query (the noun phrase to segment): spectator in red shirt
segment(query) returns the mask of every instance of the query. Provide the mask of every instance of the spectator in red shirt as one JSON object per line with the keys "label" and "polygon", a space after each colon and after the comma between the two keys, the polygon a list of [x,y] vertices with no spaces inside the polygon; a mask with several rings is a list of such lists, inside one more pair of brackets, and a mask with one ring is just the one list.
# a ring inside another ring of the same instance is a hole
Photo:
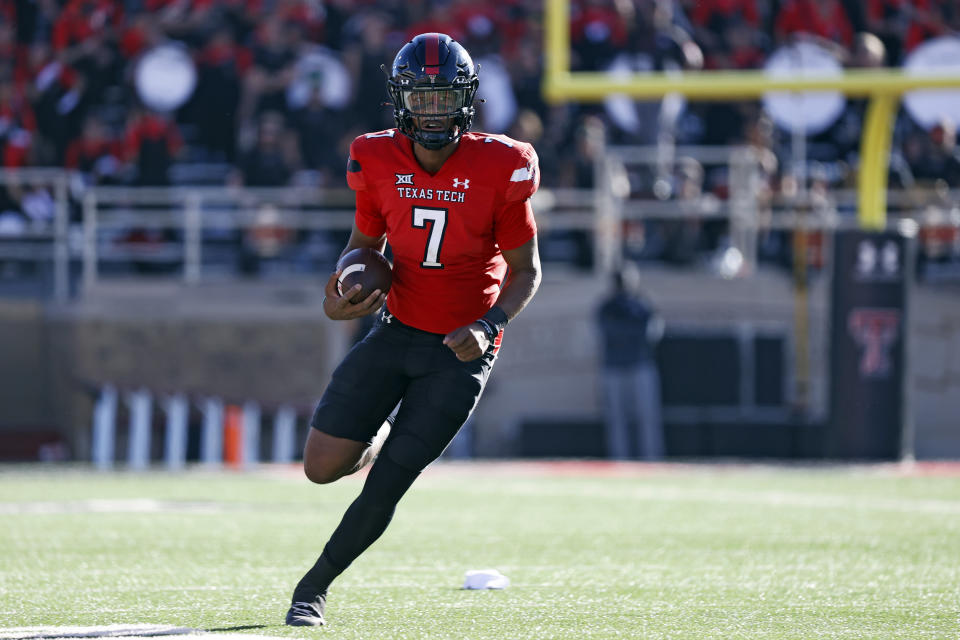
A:
{"label": "spectator in red shirt", "polygon": [[231,162],[235,157],[238,120],[237,107],[240,101],[243,76],[252,66],[252,53],[247,49],[237,44],[229,27],[220,27],[197,57],[199,76],[196,99],[197,121],[199,132],[199,141],[209,150],[222,155]]}
{"label": "spectator in red shirt", "polygon": [[123,151],[122,143],[110,135],[103,123],[95,116],[90,116],[85,120],[81,137],[71,142],[66,151],[65,167],[83,173],[92,184],[109,183],[117,182]]}
{"label": "spectator in red shirt", "polygon": [[0,85],[0,159],[4,168],[15,168],[27,166],[36,128],[36,122],[33,112],[28,103],[9,80],[1,80]]}
{"label": "spectator in red shirt", "polygon": [[159,26],[157,18],[149,13],[142,13],[133,17],[126,25],[119,39],[118,48],[122,56],[128,60],[132,60],[146,50],[161,43],[165,37]]}
{"label": "spectator in red shirt", "polygon": [[102,37],[115,27],[119,26],[124,18],[121,4],[113,0],[70,0],[57,18],[53,26],[52,41],[55,50],[59,52],[84,42],[94,37]]}
{"label": "spectator in red shirt", "polygon": [[893,62],[899,62],[904,55],[926,40],[947,33],[949,28],[942,10],[944,3],[939,3],[935,0],[867,0],[865,9],[868,29],[881,38]]}
{"label": "spectator in red shirt", "polygon": [[693,5],[689,12],[697,43],[703,48],[705,56],[705,66],[710,69],[734,69],[755,68],[761,65],[764,54],[761,43],[763,36],[761,28],[761,15],[757,5],[757,0],[700,0]]}
{"label": "spectator in red shirt", "polygon": [[506,20],[501,7],[497,5],[490,5],[478,3],[473,0],[455,0],[452,4],[452,17],[453,21],[464,35],[465,40],[464,44],[470,48],[476,56],[500,53],[500,44],[507,31],[509,24]]}
{"label": "spectator in red shirt", "polygon": [[406,31],[406,40],[410,40],[420,33],[434,32],[447,34],[458,41],[464,39],[464,33],[456,21],[449,5],[445,3],[434,6],[421,20],[408,24]]}
{"label": "spectator in red shirt", "polygon": [[522,46],[531,41],[538,43],[542,52],[543,30],[543,22],[540,10],[541,6],[535,3],[526,3],[522,0],[504,0],[498,4],[500,19],[497,27],[501,42],[501,58],[510,59]]}
{"label": "spectator in red shirt", "polygon": [[775,31],[778,40],[784,40],[795,34],[804,33],[822,38],[850,48],[853,42],[854,29],[844,7],[839,0],[788,0],[783,6],[776,18]]}
{"label": "spectator in red shirt", "polygon": [[757,0],[700,0],[694,4],[690,17],[695,26],[716,29],[718,22],[723,22],[730,19],[737,19],[755,28],[760,28],[760,13],[757,6]]}
{"label": "spectator in red shirt", "polygon": [[304,0],[280,0],[274,12],[280,19],[287,23],[299,25],[308,39],[314,42],[323,42],[325,38],[325,13],[320,3]]}
{"label": "spectator in red shirt", "polygon": [[715,41],[721,44],[707,48],[704,54],[706,68],[714,70],[731,69],[754,69],[762,67],[766,58],[766,53],[763,47],[764,37],[762,33],[745,22],[734,17],[725,21],[720,40]]}
{"label": "spectator in red shirt", "polygon": [[69,65],[84,77],[84,84],[87,98],[95,103],[104,103],[107,88],[121,83],[122,73],[121,62],[115,52],[114,43],[119,33],[124,17],[121,4],[115,0],[70,0],[54,23],[52,37],[53,48],[61,62]]}
{"label": "spectator in red shirt", "polygon": [[17,2],[14,0],[0,0],[0,20],[8,24],[17,24]]}
{"label": "spectator in red shirt", "polygon": [[578,68],[586,70],[597,70],[605,66],[617,52],[626,46],[628,38],[627,20],[612,3],[605,0],[586,0],[577,12],[572,15],[571,26],[572,45],[579,59]]}
{"label": "spectator in red shirt", "polygon": [[754,69],[762,67],[766,58],[766,53],[761,45],[761,35],[759,31],[743,22],[731,21],[724,32],[730,44],[729,63],[730,68],[737,69]]}
{"label": "spectator in red shirt", "polygon": [[133,117],[128,126],[125,138],[124,151],[125,159],[137,167],[137,185],[165,186],[170,184],[169,169],[175,157],[183,146],[183,142],[176,125],[165,116],[154,112],[144,112]]}
{"label": "spectator in red shirt", "polygon": [[216,0],[145,0],[146,14],[159,25],[167,36],[188,44],[197,45],[214,29],[228,21],[224,19],[223,10],[227,8],[219,6],[227,4]]}
{"label": "spectator in red shirt", "polygon": [[3,21],[2,14],[0,12],[0,70],[11,77],[18,88],[23,87],[29,80],[29,71],[27,65],[27,48],[17,42],[13,23]]}

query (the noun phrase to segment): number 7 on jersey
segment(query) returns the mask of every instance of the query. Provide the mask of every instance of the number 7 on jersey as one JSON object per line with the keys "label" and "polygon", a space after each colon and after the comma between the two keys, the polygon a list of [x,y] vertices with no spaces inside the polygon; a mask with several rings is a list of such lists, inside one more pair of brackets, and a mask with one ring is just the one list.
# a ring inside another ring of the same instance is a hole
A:
{"label": "number 7 on jersey", "polygon": [[439,260],[439,255],[442,247],[448,210],[440,208],[414,207],[412,226],[416,228],[428,228],[429,232],[424,253],[424,259],[421,263],[421,267],[432,269],[441,269],[445,267]]}

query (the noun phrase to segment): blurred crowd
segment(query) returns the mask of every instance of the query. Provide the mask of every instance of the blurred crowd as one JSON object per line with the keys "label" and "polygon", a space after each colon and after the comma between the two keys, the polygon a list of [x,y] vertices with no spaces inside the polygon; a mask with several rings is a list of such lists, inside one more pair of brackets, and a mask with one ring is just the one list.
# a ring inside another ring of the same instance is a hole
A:
{"label": "blurred crowd", "polygon": [[[540,93],[543,64],[543,0],[502,0],[493,4],[466,0],[0,0],[0,160],[4,167],[51,166],[78,169],[90,183],[152,185],[191,183],[278,186],[293,184],[344,186],[344,162],[350,140],[361,132],[394,126],[381,68],[412,35],[427,31],[446,32],[465,45],[481,66],[481,98],[475,128],[534,142],[540,154],[545,186],[593,187],[593,145],[586,139],[599,129],[607,142],[642,144],[750,145],[758,150],[768,176],[766,188],[779,195],[791,190],[791,133],[775,126],[758,101],[707,103],[674,101],[549,105]],[[801,39],[818,43],[847,67],[898,66],[921,42],[960,31],[960,5],[954,0],[570,0],[573,70],[676,70],[761,68],[774,50]],[[923,128],[900,114],[890,172],[894,187],[933,184],[953,188],[960,186],[955,122],[948,120]],[[852,184],[864,113],[863,101],[850,100],[834,124],[808,139],[806,179],[832,186]],[[676,164],[672,188],[657,191],[657,179],[636,178],[634,193],[677,196],[693,180],[695,193],[727,196],[727,175],[689,160]],[[182,51],[189,64],[152,65],[153,92],[138,85],[138,67],[162,45]],[[164,92],[165,83],[189,85],[184,101],[173,109],[158,108],[155,94]]]}

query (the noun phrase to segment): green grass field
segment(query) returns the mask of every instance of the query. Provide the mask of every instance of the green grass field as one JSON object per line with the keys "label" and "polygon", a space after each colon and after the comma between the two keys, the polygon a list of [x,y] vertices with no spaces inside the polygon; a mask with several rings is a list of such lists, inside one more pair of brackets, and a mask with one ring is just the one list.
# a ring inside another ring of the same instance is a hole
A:
{"label": "green grass field", "polygon": [[[333,586],[324,629],[289,628],[281,625],[292,587],[313,560],[361,484],[356,477],[325,487],[311,486],[296,470],[271,468],[249,473],[191,471],[183,474],[98,474],[61,467],[0,467],[0,630],[40,625],[168,624],[210,631],[307,638],[724,638],[960,638],[960,474],[904,474],[895,467],[796,468],[713,466],[602,467],[589,466],[437,464],[429,469],[401,504],[391,527]],[[499,568],[513,583],[504,591],[461,591],[467,569]]]}

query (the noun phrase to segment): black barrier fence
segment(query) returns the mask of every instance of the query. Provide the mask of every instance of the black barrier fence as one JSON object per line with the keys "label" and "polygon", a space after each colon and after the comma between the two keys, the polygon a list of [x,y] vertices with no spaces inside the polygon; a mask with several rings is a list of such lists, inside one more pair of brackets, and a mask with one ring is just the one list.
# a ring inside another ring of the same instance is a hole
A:
{"label": "black barrier fence", "polygon": [[[809,458],[823,455],[823,425],[795,411],[790,402],[791,371],[790,344],[786,331],[759,331],[748,326],[727,330],[670,329],[658,347],[658,362],[662,388],[664,432],[667,457],[742,457]],[[519,432],[518,454],[530,457],[606,457],[603,418],[595,421],[580,419],[567,421],[531,420],[525,422]]]}
{"label": "black barrier fence", "polygon": [[[711,457],[829,458],[851,460],[893,460],[913,457],[909,396],[908,327],[909,300],[916,269],[915,225],[905,223],[882,232],[838,228],[832,236],[832,258],[830,275],[826,420],[791,405],[792,346],[785,330],[781,334],[754,332],[750,327],[681,331],[671,327],[659,347],[658,361],[662,384],[663,417],[666,452],[668,457]],[[602,417],[595,421],[530,421],[521,431],[519,454],[530,456],[603,456],[604,426]]]}
{"label": "black barrier fence", "polygon": [[840,458],[876,459],[896,459],[911,454],[904,428],[908,420],[906,347],[908,298],[913,277],[914,249],[913,234],[899,230],[875,232],[858,230],[842,230],[835,233],[831,309],[830,362],[830,424],[828,436],[828,456]]}

